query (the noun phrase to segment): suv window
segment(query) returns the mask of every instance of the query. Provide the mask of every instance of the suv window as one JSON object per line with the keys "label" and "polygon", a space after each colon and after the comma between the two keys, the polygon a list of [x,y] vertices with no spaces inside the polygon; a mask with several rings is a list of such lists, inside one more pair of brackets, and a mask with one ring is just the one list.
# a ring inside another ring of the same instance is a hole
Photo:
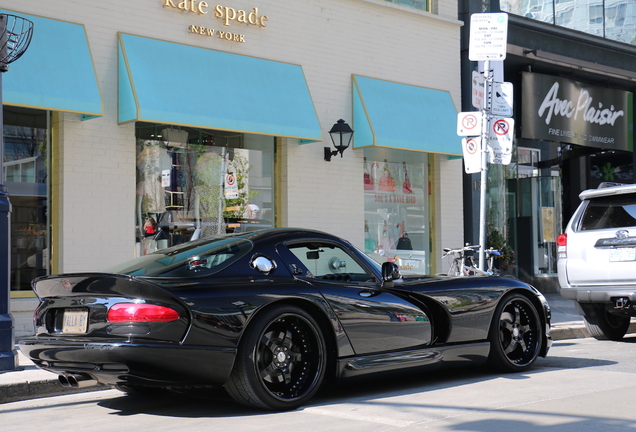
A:
{"label": "suv window", "polygon": [[581,219],[580,230],[593,230],[611,228],[618,228],[636,226],[636,194],[621,194],[595,198],[590,200]]}

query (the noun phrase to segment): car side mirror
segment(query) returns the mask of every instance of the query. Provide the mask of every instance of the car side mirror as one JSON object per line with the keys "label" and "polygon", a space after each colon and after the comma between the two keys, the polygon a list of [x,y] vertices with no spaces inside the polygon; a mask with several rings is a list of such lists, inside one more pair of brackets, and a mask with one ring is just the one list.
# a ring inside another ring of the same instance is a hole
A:
{"label": "car side mirror", "polygon": [[384,262],[382,265],[382,288],[392,288],[394,285],[394,281],[402,278],[399,268],[397,264],[393,262]]}

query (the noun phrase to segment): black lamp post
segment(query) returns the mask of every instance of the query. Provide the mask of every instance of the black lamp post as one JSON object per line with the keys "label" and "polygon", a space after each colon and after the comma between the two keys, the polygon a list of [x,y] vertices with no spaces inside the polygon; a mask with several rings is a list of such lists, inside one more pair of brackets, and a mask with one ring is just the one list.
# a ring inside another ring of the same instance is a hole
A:
{"label": "black lamp post", "polygon": [[330,161],[332,156],[334,156],[340,153],[341,157],[345,149],[349,147],[352,137],[354,131],[351,128],[343,119],[339,119],[329,132],[331,139],[336,150],[331,151],[329,147],[324,147],[324,157],[325,161]]}
{"label": "black lamp post", "polygon": [[10,294],[10,267],[11,235],[10,227],[11,205],[7,190],[4,184],[4,137],[2,99],[2,74],[8,70],[8,65],[19,58],[27,49],[32,37],[33,23],[19,16],[0,14],[0,371],[8,371],[17,369],[17,353],[14,347],[13,330],[13,320],[9,312]]}

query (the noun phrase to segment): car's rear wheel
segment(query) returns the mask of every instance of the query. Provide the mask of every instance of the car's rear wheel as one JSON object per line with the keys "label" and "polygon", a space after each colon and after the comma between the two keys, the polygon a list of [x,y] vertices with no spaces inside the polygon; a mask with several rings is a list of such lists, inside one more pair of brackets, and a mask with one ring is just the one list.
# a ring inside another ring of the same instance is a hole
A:
{"label": "car's rear wheel", "polygon": [[489,361],[490,365],[500,371],[517,372],[528,369],[535,361],[540,351],[543,337],[543,332],[541,320],[533,303],[524,295],[513,293],[503,298],[497,306],[489,334],[489,339],[491,346]]}
{"label": "car's rear wheel", "polygon": [[314,396],[323,380],[326,368],[326,349],[324,337],[317,322],[306,312],[298,307],[285,305],[273,307],[255,318],[248,328],[240,344],[233,371],[225,386],[229,394],[240,403],[259,408],[277,410],[287,410],[296,408],[304,404]]}
{"label": "car's rear wheel", "polygon": [[584,317],[585,325],[591,336],[599,340],[612,340],[617,341],[622,339],[628,330],[630,323],[630,317],[620,316],[608,313],[602,306],[594,307],[593,311],[588,311]]}

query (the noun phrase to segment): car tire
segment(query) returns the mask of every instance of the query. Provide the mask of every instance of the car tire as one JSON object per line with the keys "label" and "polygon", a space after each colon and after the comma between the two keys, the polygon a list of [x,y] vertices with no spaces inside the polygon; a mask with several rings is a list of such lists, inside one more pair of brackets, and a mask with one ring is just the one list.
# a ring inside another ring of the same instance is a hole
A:
{"label": "car tire", "polygon": [[294,409],[304,404],[312,398],[318,390],[324,378],[326,369],[326,346],[324,337],[317,322],[305,311],[295,306],[284,305],[274,307],[258,315],[248,328],[239,346],[233,370],[225,386],[229,394],[239,403],[257,408],[280,411]]}
{"label": "car tire", "polygon": [[584,317],[584,321],[587,329],[591,336],[598,340],[610,340],[617,341],[622,340],[624,336],[627,332],[630,324],[630,317],[624,317],[608,313],[602,306],[598,307],[595,307],[591,313],[587,313]]}
{"label": "car tire", "polygon": [[490,351],[488,362],[494,369],[504,372],[519,372],[529,369],[535,361],[541,349],[543,337],[543,325],[536,308],[529,298],[521,294],[513,293],[505,296],[498,304],[492,321],[489,333]]}

